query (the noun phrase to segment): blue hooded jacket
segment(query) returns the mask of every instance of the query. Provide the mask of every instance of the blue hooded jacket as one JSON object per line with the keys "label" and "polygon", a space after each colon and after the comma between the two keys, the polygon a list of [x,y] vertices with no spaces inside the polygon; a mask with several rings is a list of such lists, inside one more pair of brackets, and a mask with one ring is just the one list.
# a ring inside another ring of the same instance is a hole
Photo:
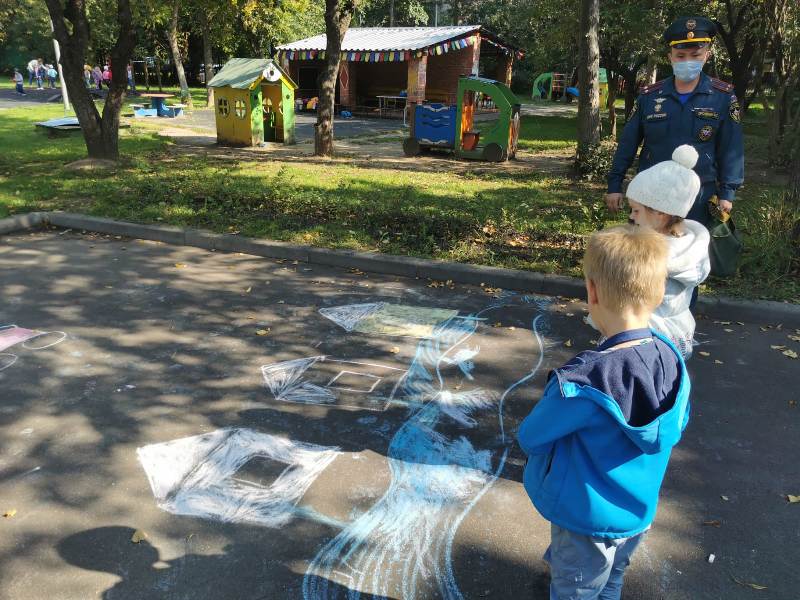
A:
{"label": "blue hooded jacket", "polygon": [[[655,516],[659,492],[673,446],[677,444],[688,421],[690,384],[684,362],[678,350],[664,337],[652,331],[653,340],[645,352],[635,346],[609,352],[587,352],[551,374],[541,399],[523,422],[518,433],[518,441],[529,458],[524,473],[524,487],[541,515],[558,526],[577,533],[604,538],[630,537],[648,529]],[[637,426],[631,424],[631,403],[640,416],[651,407],[662,407],[655,417]],[[628,399],[611,397],[608,390],[619,390],[615,383],[627,386]]]}

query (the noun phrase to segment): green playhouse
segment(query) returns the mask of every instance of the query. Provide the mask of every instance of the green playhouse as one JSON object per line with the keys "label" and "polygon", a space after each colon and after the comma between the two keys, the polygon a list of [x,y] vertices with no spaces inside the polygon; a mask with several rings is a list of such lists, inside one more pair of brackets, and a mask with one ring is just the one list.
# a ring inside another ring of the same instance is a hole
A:
{"label": "green playhouse", "polygon": [[[416,156],[424,149],[439,148],[453,151],[458,158],[474,159],[498,162],[515,157],[520,125],[520,105],[516,97],[506,85],[498,81],[474,76],[460,78],[458,82],[457,101],[454,106],[435,103],[416,105],[410,135],[403,143],[404,153],[408,156]],[[498,110],[497,118],[492,121],[482,122],[480,130],[476,129],[474,118],[476,106],[480,100],[490,98]]]}
{"label": "green playhouse", "polygon": [[240,146],[255,146],[265,141],[289,144],[295,143],[295,129],[294,96],[297,86],[287,74],[271,59],[234,58],[227,62],[207,85],[215,89],[215,113],[218,143],[223,145]]}

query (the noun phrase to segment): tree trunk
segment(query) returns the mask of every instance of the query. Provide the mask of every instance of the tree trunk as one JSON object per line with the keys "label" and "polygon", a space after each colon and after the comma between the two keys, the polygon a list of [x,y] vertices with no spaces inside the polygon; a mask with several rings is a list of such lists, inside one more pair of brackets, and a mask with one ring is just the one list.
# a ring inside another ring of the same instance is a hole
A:
{"label": "tree trunk", "polygon": [[317,109],[317,121],[315,125],[315,155],[322,156],[332,156],[334,151],[333,142],[333,121],[336,85],[339,68],[342,41],[351,21],[355,5],[354,0],[326,0],[326,10],[325,15],[327,43],[326,48],[326,64],[320,76],[320,94]]}
{"label": "tree trunk", "polygon": [[599,143],[601,132],[601,126],[599,108],[599,47],[598,40],[599,18],[599,0],[581,0],[580,15],[580,27],[579,66],[578,87],[580,91],[578,106],[578,141],[577,160],[579,165],[587,158],[591,148]]}
{"label": "tree trunk", "polygon": [[615,104],[617,97],[619,84],[619,80],[617,74],[609,69],[607,73],[608,87],[608,94],[607,103],[609,126],[608,136],[616,140],[617,132],[617,117],[615,108]]}
{"label": "tree trunk", "polygon": [[182,60],[180,48],[178,42],[178,21],[180,5],[180,0],[173,0],[172,9],[172,14],[167,33],[167,37],[176,71],[179,85],[181,102],[191,105],[191,100]]}
{"label": "tree trunk", "polygon": [[208,84],[214,75],[212,48],[210,30],[210,18],[206,16],[202,34],[203,44],[204,67],[205,81],[207,89],[207,100],[206,107],[214,107],[214,89],[208,86]]}
{"label": "tree trunk", "polygon": [[159,92],[163,92],[162,75],[162,66],[161,61],[158,55],[155,55],[155,62],[157,78]]}
{"label": "tree trunk", "polygon": [[638,90],[637,89],[637,71],[633,71],[624,74],[625,88],[625,92],[624,96],[625,102],[625,120],[627,122],[634,107]]}
{"label": "tree trunk", "polygon": [[647,61],[647,64],[645,68],[644,81],[647,85],[657,82],[657,66],[656,57],[650,56]]}
{"label": "tree trunk", "polygon": [[89,27],[85,3],[80,0],[68,0],[65,8],[60,0],[45,0],[53,23],[54,34],[62,49],[62,66],[67,87],[71,92],[71,100],[83,134],[89,158],[115,160],[119,159],[118,135],[120,111],[127,87],[127,76],[126,67],[130,60],[135,42],[135,34],[129,0],[117,0],[117,22],[119,33],[111,52],[111,67],[112,75],[111,86],[104,105],[102,117],[98,112],[93,99],[83,81],[83,72],[89,40]]}
{"label": "tree trunk", "polygon": [[148,57],[145,57],[144,64],[144,65],[145,87],[148,92],[150,91],[150,83],[149,74],[148,61]]}

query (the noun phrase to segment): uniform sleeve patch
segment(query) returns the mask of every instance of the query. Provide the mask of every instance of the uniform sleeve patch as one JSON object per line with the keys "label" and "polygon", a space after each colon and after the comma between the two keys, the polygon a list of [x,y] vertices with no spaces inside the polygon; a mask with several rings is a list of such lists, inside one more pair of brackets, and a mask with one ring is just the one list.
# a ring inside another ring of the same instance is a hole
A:
{"label": "uniform sleeve patch", "polygon": [[730,103],[729,112],[731,118],[734,122],[739,123],[741,118],[740,111],[740,105],[738,100],[732,99],[734,100]]}

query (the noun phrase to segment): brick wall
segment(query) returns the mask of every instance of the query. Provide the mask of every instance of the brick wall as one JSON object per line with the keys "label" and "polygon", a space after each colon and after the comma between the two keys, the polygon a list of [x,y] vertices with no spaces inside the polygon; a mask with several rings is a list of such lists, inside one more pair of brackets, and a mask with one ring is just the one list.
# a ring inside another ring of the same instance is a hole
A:
{"label": "brick wall", "polygon": [[479,43],[477,48],[470,46],[460,50],[450,51],[442,55],[428,56],[426,99],[430,101],[448,102],[454,102],[458,85],[458,79],[462,76],[473,74],[473,64],[477,64],[480,54]]}

